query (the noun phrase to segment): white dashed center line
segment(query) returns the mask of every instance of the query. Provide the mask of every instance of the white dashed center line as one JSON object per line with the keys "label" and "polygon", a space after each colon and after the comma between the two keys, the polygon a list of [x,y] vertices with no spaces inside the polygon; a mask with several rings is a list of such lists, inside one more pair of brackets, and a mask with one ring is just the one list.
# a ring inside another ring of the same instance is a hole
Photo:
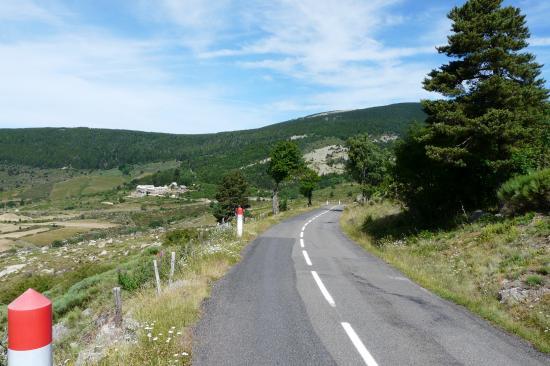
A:
{"label": "white dashed center line", "polygon": [[305,247],[304,242],[304,240],[302,239],[300,239],[300,245],[303,249]]}
{"label": "white dashed center line", "polygon": [[304,233],[305,232],[301,231],[300,236],[300,238],[303,238]]}
{"label": "white dashed center line", "polygon": [[316,271],[311,271],[312,275],[320,290],[323,295],[330,306],[335,307],[335,302],[334,300],[324,285]]}
{"label": "white dashed center line", "polygon": [[363,359],[363,360],[367,366],[378,366],[377,362],[376,362],[363,343],[359,337],[355,332],[349,323],[343,321],[341,324],[348,336],[359,353]]}
{"label": "white dashed center line", "polygon": [[303,250],[302,252],[305,259],[306,263],[308,266],[312,266],[312,263],[306,250]]}

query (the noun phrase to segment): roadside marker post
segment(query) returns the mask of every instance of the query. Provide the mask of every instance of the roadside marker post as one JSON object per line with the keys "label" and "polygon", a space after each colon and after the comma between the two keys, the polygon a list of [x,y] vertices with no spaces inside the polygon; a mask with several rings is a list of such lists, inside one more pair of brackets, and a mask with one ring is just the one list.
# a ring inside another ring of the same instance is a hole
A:
{"label": "roadside marker post", "polygon": [[161,285],[159,273],[158,268],[157,262],[156,258],[153,262],[154,271],[156,283],[157,293],[157,295],[160,295],[161,291]]}
{"label": "roadside marker post", "polygon": [[46,297],[33,289],[29,289],[8,305],[8,366],[53,366],[52,345],[52,302]]}
{"label": "roadside marker post", "polygon": [[237,235],[239,238],[242,237],[243,231],[243,220],[244,212],[243,208],[239,206],[236,210],[237,222]]}

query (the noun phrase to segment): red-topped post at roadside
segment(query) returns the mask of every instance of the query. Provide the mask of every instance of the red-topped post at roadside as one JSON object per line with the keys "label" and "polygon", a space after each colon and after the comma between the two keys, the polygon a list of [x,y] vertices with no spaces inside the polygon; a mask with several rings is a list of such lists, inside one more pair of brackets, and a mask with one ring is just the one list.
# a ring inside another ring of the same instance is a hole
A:
{"label": "red-topped post at roadside", "polygon": [[46,297],[33,289],[29,289],[8,305],[8,366],[53,366],[52,351],[52,302]]}
{"label": "red-topped post at roadside", "polygon": [[243,224],[244,212],[243,208],[239,206],[236,210],[237,222],[237,235],[238,237],[242,237],[243,231]]}

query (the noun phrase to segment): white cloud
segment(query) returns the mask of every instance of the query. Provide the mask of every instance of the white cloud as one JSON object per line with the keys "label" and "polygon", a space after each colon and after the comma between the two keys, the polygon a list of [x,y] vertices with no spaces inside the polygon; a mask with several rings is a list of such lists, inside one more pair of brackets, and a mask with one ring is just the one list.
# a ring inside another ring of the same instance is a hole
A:
{"label": "white cloud", "polygon": [[[314,0],[280,0],[256,3],[243,18],[250,19],[263,35],[258,39],[234,48],[212,49],[201,52],[197,56],[204,58],[234,58],[237,64],[246,68],[266,69],[310,85],[323,87],[323,91],[310,95],[303,105],[303,111],[309,111],[313,108],[332,109],[362,107],[390,100],[416,100],[420,95],[427,96],[420,89],[422,78],[433,66],[405,63],[401,61],[407,57],[435,53],[433,38],[441,39],[441,34],[430,36],[425,46],[397,47],[385,44],[378,39],[385,28],[403,22],[405,18],[393,13],[393,6],[402,2],[398,0],[388,1],[326,0],[321,2]],[[286,108],[292,112],[300,107],[286,99],[272,104],[277,108]],[[439,33],[443,27],[448,27],[448,21],[437,26],[435,32]],[[253,60],[245,59],[253,55]]]}
{"label": "white cloud", "polygon": [[230,19],[227,15],[232,2],[231,0],[217,0],[213,1],[195,0],[140,0],[140,16],[143,18],[152,19],[159,23],[165,23],[167,22],[179,27],[179,40],[185,45],[198,52],[202,51],[211,46],[224,35],[226,30],[234,19]]}
{"label": "white cloud", "polygon": [[219,130],[223,120],[223,129],[236,129],[250,127],[266,118],[259,110],[226,100],[225,90],[217,86],[199,85],[186,87],[166,85],[171,76],[155,63],[155,59],[161,51],[158,43],[150,42],[130,41],[126,39],[71,36],[42,41],[13,43],[0,45],[0,92],[3,96],[0,100],[0,125],[7,127],[54,126],[87,126],[158,131],[195,133]]}
{"label": "white cloud", "polygon": [[41,6],[30,0],[3,0],[0,9],[0,20],[5,21],[35,21],[53,24],[59,24],[60,20],[58,16]]}
{"label": "white cloud", "polygon": [[534,37],[529,40],[529,44],[532,46],[542,47],[546,46],[550,46],[550,37]]}

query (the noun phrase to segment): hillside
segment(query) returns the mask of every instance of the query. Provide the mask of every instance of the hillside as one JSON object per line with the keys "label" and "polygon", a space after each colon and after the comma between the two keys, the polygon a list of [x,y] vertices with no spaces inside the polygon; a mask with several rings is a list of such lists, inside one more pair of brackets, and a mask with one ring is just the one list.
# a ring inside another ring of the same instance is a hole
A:
{"label": "hillside", "polygon": [[139,164],[176,159],[182,161],[203,181],[211,182],[217,179],[221,171],[243,167],[265,158],[272,144],[279,140],[293,138],[306,151],[319,147],[341,142],[348,137],[365,131],[376,136],[386,133],[401,135],[413,121],[422,121],[426,118],[419,103],[403,103],[399,104],[342,112],[322,113],[272,125],[257,129],[210,134],[186,135],[119,130],[80,128],[50,128],[0,129],[0,163],[45,168],[58,168],[69,166],[78,169],[109,169],[124,164]]}

